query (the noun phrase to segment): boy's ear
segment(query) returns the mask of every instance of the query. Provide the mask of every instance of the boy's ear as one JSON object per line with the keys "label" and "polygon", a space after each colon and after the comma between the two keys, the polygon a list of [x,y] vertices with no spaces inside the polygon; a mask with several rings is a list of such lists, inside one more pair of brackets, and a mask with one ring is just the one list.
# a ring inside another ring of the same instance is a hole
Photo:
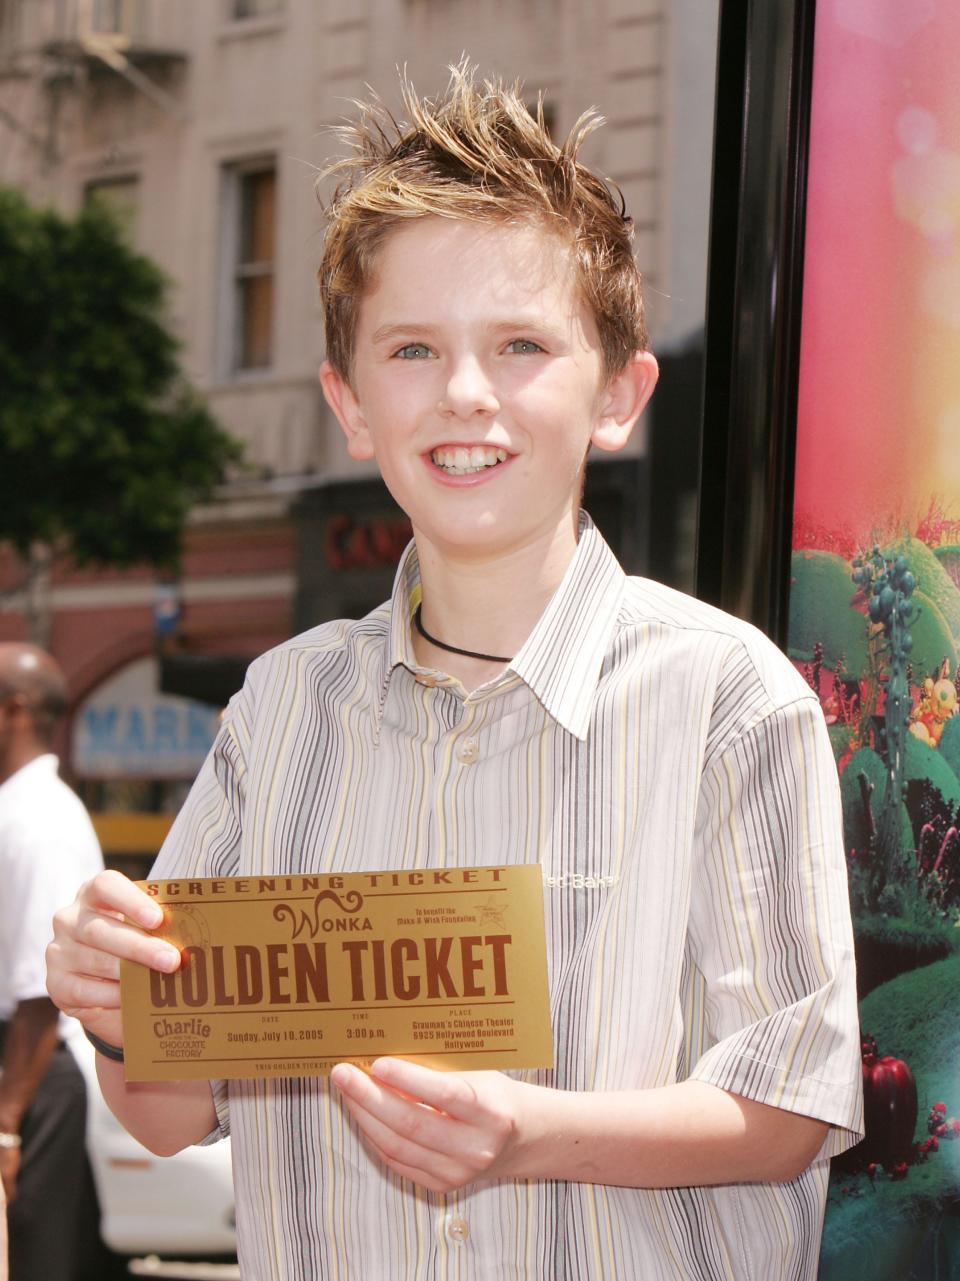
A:
{"label": "boy's ear", "polygon": [[657,382],[659,371],[656,359],[650,351],[641,351],[636,353],[620,373],[615,376],[601,393],[599,414],[591,438],[591,443],[601,449],[612,452],[619,450],[625,445],[636,422],[649,401]]}
{"label": "boy's ear", "polygon": [[355,460],[367,460],[374,457],[373,444],[361,408],[353,391],[348,383],[329,361],[324,361],[320,368],[319,378],[324,397],[337,419],[346,437],[348,452]]}

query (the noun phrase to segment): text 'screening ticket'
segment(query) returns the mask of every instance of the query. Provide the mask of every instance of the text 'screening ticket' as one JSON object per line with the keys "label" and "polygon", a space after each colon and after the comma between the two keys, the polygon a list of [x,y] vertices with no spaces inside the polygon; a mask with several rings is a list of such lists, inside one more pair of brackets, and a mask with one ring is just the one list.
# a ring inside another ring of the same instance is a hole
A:
{"label": "text 'screening ticket'", "polygon": [[164,909],[164,924],[155,932],[181,949],[182,967],[170,976],[127,962],[120,964],[126,1078],[135,1081],[325,1074],[337,1061],[369,1062],[382,1054],[400,1055],[431,1066],[455,1069],[550,1067],[553,1062],[544,930],[542,876],[539,864],[510,867],[450,868],[337,875],[301,875],[139,882]]}

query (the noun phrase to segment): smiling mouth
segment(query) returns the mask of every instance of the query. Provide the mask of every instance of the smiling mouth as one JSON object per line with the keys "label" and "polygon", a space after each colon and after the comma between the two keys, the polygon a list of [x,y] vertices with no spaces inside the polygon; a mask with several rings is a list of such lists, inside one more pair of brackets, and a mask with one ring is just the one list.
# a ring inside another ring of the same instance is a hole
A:
{"label": "smiling mouth", "polygon": [[477,445],[469,447],[461,446],[441,447],[433,450],[430,455],[431,461],[449,475],[463,475],[477,473],[498,465],[506,460],[508,455],[505,450],[488,446]]}

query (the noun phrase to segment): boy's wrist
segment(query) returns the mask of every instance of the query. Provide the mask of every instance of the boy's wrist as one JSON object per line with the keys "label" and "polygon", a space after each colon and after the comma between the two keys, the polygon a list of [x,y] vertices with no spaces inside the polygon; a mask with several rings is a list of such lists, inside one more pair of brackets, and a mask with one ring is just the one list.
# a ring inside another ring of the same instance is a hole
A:
{"label": "boy's wrist", "polygon": [[123,1063],[125,1058],[123,1048],[107,1041],[93,1033],[84,1026],[83,1031],[88,1041],[101,1056],[113,1062]]}
{"label": "boy's wrist", "polygon": [[573,1095],[560,1090],[508,1078],[515,1093],[513,1108],[515,1123],[514,1133],[509,1149],[502,1161],[502,1171],[499,1176],[514,1179],[534,1179],[550,1177],[551,1155],[563,1141],[563,1118],[564,1106]]}

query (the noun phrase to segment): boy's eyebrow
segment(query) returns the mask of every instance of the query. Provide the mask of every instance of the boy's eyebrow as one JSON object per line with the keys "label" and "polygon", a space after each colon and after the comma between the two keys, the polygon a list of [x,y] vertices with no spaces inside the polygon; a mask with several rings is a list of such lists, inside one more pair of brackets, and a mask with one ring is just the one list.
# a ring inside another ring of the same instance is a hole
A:
{"label": "boy's eyebrow", "polygon": [[561,327],[542,316],[519,315],[515,317],[499,320],[490,326],[492,332],[510,332],[518,334],[529,332],[535,332],[565,340],[568,336],[566,329]]}
{"label": "boy's eyebrow", "polygon": [[374,331],[371,341],[376,344],[390,339],[415,335],[425,335],[434,333],[434,327],[423,323],[413,322],[409,323],[394,323],[381,325]]}
{"label": "boy's eyebrow", "polygon": [[[522,334],[528,332],[536,332],[553,336],[558,340],[566,340],[568,336],[565,330],[546,319],[532,316],[518,316],[514,318],[498,319],[486,327],[493,333],[507,333]],[[389,323],[379,326],[372,334],[371,341],[375,344],[403,337],[430,336],[442,331],[443,327],[423,322],[411,322],[409,323]]]}

